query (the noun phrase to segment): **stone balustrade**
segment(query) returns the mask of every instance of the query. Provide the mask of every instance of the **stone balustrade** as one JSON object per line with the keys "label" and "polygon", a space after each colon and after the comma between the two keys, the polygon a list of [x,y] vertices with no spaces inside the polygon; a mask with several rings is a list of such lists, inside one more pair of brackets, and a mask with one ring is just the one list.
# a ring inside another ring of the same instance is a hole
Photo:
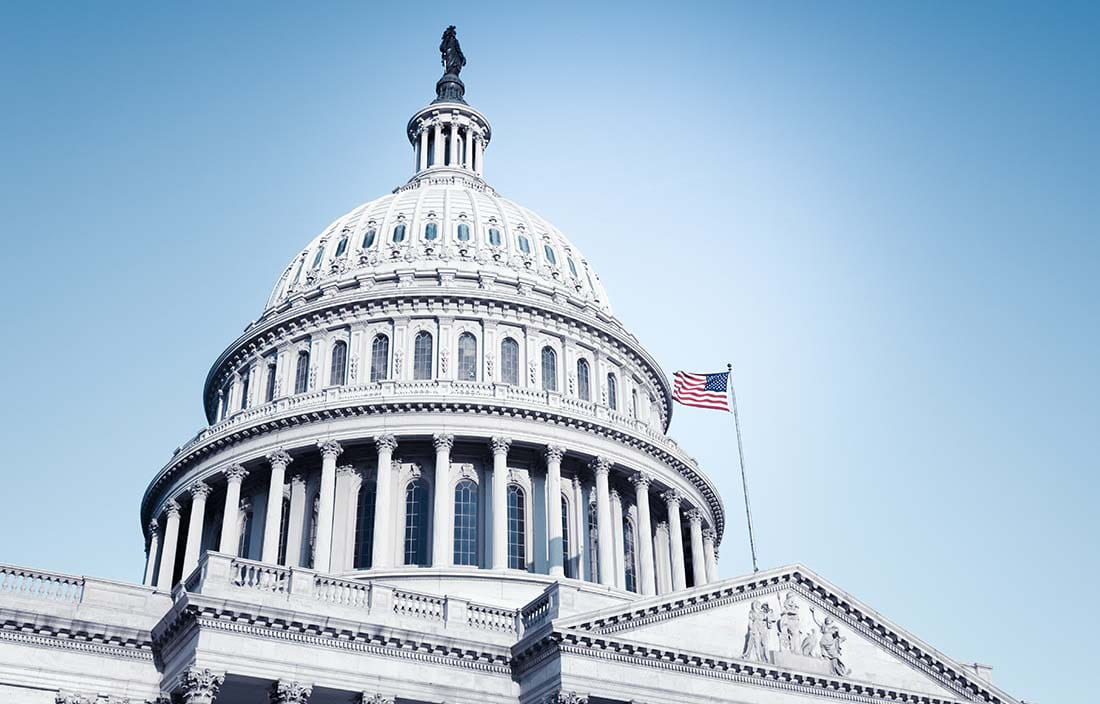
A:
{"label": "stone balustrade", "polygon": [[85,580],[80,577],[27,569],[6,565],[0,565],[0,596],[10,595],[20,597],[67,603],[78,603],[82,600]]}

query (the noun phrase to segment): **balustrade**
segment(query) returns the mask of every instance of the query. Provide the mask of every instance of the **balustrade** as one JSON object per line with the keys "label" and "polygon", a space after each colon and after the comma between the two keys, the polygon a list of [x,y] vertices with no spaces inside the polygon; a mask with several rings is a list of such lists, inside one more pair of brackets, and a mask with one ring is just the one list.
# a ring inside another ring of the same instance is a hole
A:
{"label": "balustrade", "polygon": [[0,565],[0,594],[10,594],[23,597],[70,603],[79,603],[83,597],[84,582],[83,578],[38,571],[34,571],[11,566]]}

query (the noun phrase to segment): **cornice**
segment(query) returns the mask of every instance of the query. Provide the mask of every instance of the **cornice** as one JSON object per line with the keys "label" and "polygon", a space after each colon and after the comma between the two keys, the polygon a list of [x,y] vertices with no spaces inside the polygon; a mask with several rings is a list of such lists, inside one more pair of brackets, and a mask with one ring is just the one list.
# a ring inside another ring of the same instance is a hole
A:
{"label": "cornice", "polygon": [[20,643],[37,647],[78,651],[106,657],[129,660],[153,661],[154,657],[151,641],[109,642],[110,636],[97,632],[89,632],[84,628],[71,630],[51,627],[41,624],[28,624],[16,625],[6,620],[0,629],[0,640]]}

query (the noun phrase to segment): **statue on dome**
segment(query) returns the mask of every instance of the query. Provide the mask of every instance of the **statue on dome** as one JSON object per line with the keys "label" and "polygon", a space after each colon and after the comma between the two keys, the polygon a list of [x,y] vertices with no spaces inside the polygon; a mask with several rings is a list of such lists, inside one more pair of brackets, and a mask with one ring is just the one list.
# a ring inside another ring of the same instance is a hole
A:
{"label": "statue on dome", "polygon": [[458,76],[461,70],[466,65],[466,60],[456,36],[456,29],[454,25],[450,25],[445,31],[442,36],[440,47],[442,62],[446,75],[451,75]]}

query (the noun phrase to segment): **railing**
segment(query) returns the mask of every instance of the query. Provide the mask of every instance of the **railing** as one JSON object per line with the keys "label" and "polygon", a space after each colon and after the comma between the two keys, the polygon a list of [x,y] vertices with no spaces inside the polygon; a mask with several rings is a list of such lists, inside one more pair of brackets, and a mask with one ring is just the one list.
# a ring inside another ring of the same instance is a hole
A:
{"label": "railing", "polygon": [[16,567],[0,565],[0,593],[60,602],[79,603],[83,596],[84,578],[39,571],[28,570]]}
{"label": "railing", "polygon": [[526,631],[540,625],[550,617],[553,604],[551,592],[546,592],[537,599],[533,601],[523,608],[520,616],[524,631]]}
{"label": "railing", "polygon": [[393,609],[395,614],[437,621],[444,621],[446,598],[400,590],[395,590],[393,594]]}
{"label": "railing", "polygon": [[289,589],[290,570],[279,566],[240,559],[233,559],[230,571],[230,580],[233,585],[252,590],[276,593],[287,593]]}
{"label": "railing", "polygon": [[516,632],[516,610],[480,605],[471,603],[468,607],[467,614],[468,625],[472,628],[483,630],[512,633]]}
{"label": "railing", "polygon": [[347,580],[321,575],[317,575],[314,580],[314,595],[317,600],[327,603],[335,604],[357,608],[370,608],[371,584],[352,580]]}

